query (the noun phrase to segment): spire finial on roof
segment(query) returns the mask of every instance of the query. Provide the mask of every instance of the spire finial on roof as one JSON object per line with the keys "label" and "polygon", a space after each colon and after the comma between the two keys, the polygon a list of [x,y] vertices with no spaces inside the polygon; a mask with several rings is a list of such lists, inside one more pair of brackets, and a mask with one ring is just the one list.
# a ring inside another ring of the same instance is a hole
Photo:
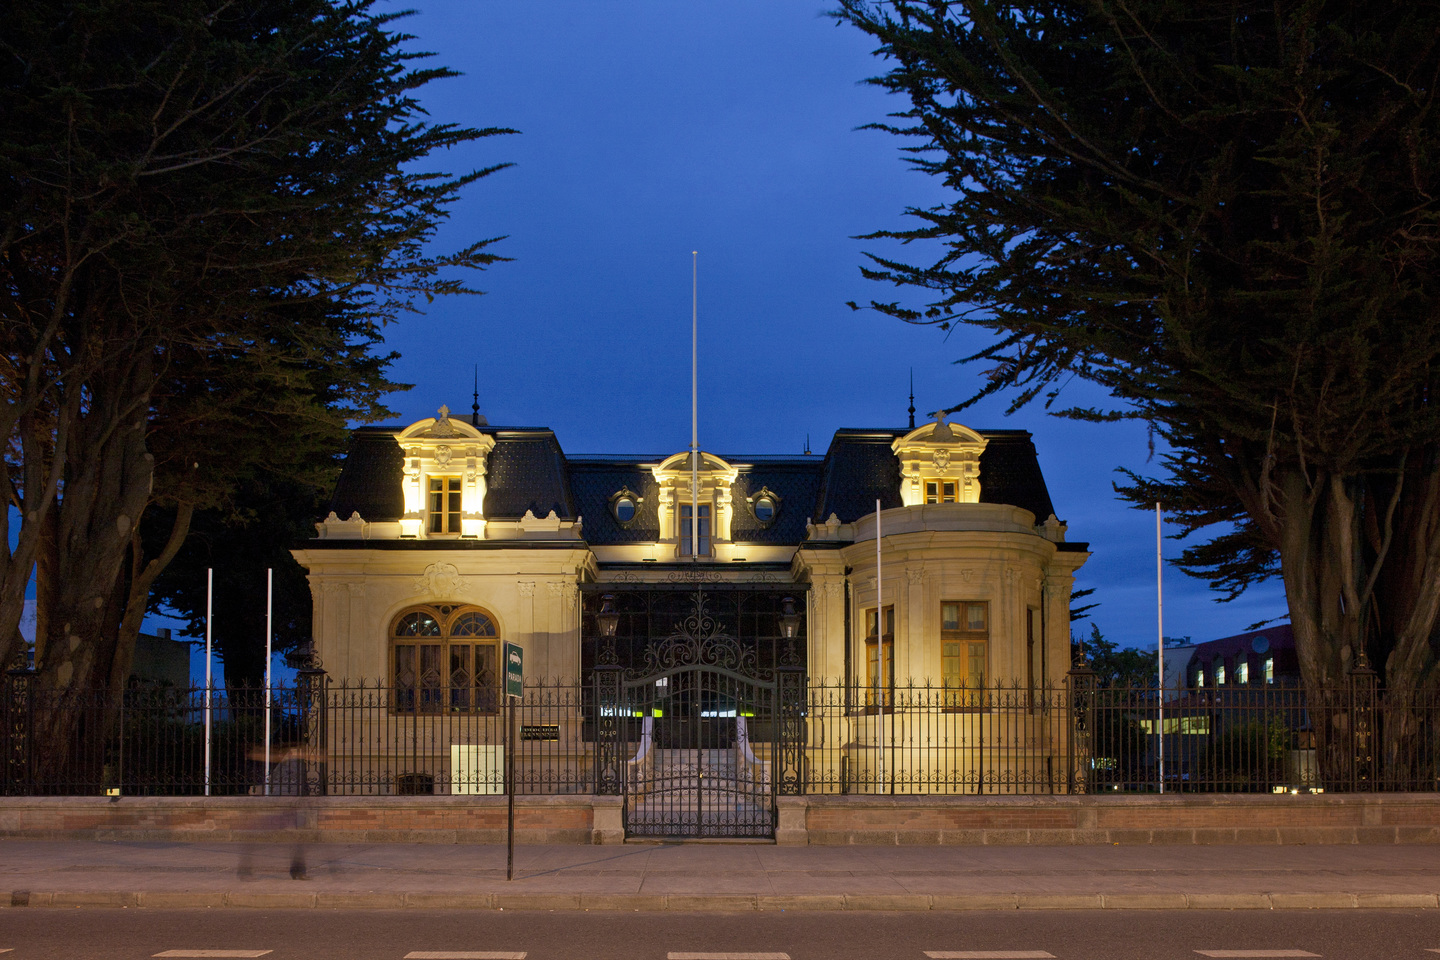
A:
{"label": "spire finial on roof", "polygon": [[912,431],[915,427],[915,415],[916,409],[914,403],[913,376],[913,366],[910,370],[910,383],[909,406],[908,410],[909,416],[909,427]]}
{"label": "spire finial on roof", "polygon": [[810,438],[808,432],[807,432],[806,436],[804,452],[805,455],[811,455]]}
{"label": "spire finial on roof", "polygon": [[478,364],[475,364],[474,389],[472,395],[472,416],[471,421],[473,426],[478,428],[482,423],[479,416],[478,397]]}

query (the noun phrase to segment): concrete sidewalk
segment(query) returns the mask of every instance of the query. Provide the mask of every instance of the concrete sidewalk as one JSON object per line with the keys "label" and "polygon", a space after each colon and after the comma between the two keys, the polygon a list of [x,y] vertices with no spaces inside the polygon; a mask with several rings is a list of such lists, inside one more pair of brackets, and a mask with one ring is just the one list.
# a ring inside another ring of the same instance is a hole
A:
{"label": "concrete sidewalk", "polygon": [[424,908],[664,911],[833,910],[1440,908],[1440,849],[1432,845],[1248,846],[785,847],[759,844],[629,844],[617,847],[517,846],[514,881],[506,881],[503,845],[313,844],[304,850],[309,880],[289,877],[292,847],[278,844],[50,841],[0,839],[0,907],[43,906],[337,908]]}

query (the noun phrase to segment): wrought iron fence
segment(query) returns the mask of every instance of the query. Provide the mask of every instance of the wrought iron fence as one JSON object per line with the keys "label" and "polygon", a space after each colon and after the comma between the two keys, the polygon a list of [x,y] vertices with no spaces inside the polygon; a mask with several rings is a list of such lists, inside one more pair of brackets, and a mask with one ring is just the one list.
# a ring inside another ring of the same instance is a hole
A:
{"label": "wrought iron fence", "polygon": [[[1429,693],[1382,692],[1365,674],[1314,699],[1299,687],[1264,684],[1158,691],[1153,687],[1095,688],[1089,671],[1076,671],[1061,685],[990,684],[962,689],[915,682],[885,690],[813,680],[783,704],[788,744],[803,743],[800,757],[780,757],[775,722],[752,717],[738,736],[740,716],[706,718],[719,731],[707,749],[744,749],[758,761],[786,770],[784,793],[934,795],[1064,794],[1122,791],[1217,792],[1436,790],[1440,769],[1440,699]],[[384,684],[331,681],[318,673],[289,688],[226,691],[197,689],[134,687],[123,694],[45,692],[30,673],[0,675],[0,792],[8,795],[101,794],[114,789],[125,795],[463,795],[503,793],[507,710],[515,710],[515,791],[522,794],[590,794],[610,787],[597,779],[597,716],[623,710],[622,721],[639,729],[644,717],[635,706],[604,706],[593,683],[529,679],[522,699],[507,707],[439,698],[423,705]]]}

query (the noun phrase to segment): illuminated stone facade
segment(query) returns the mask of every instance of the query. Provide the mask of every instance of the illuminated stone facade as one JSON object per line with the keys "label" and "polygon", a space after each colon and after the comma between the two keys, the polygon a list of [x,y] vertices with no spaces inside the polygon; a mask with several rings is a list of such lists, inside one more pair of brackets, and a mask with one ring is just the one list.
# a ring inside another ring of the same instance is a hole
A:
{"label": "illuminated stone facade", "polygon": [[[414,609],[479,609],[493,627],[481,640],[518,642],[525,649],[527,676],[580,679],[587,671],[594,612],[607,585],[673,587],[720,582],[794,594],[802,616],[807,675],[857,686],[914,681],[1058,683],[1069,668],[1069,602],[1074,573],[1087,559],[1086,544],[1067,542],[1065,524],[1056,519],[1028,432],[976,430],[936,421],[915,429],[839,430],[825,454],[781,457],[701,454],[698,490],[691,491],[691,456],[567,458],[549,429],[496,427],[449,417],[443,407],[439,416],[402,428],[357,430],[327,518],[317,524],[317,537],[293,553],[310,573],[317,652],[331,678],[391,682],[397,669],[397,620]],[[883,580],[876,577],[877,498]],[[887,612],[879,630],[876,595]]]}

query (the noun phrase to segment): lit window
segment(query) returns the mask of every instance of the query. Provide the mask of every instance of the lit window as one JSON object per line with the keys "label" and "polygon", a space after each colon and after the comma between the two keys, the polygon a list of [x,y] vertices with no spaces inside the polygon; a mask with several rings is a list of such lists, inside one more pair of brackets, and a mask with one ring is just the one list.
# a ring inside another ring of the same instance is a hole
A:
{"label": "lit window", "polygon": [[929,504],[942,503],[953,503],[958,502],[957,489],[957,482],[952,480],[925,480],[925,503]]}
{"label": "lit window", "polygon": [[1241,661],[1236,665],[1235,672],[1235,682],[1238,684],[1247,684],[1249,681],[1248,661]]}
{"label": "lit window", "polygon": [[494,713],[498,702],[497,664],[498,632],[494,620],[485,612],[472,608],[444,605],[410,610],[396,619],[391,631],[394,696],[392,706],[396,712],[463,712]]}
{"label": "lit window", "polygon": [[1203,669],[1196,671],[1194,678],[1194,686],[1198,688],[1204,686],[1204,676]]}
{"label": "lit window", "polygon": [[876,611],[873,607],[866,611],[866,705],[872,707],[882,704],[889,705],[894,682],[894,657],[893,648],[895,619],[893,606],[888,605],[884,608],[885,628],[883,635],[879,633]]}
{"label": "lit window", "polygon": [[1225,684],[1226,680],[1225,664],[1222,658],[1216,658],[1213,665],[1214,684],[1218,686]]}
{"label": "lit window", "polygon": [[431,477],[429,481],[429,517],[428,534],[461,534],[461,479],[457,477]]}
{"label": "lit window", "polygon": [[1266,684],[1274,684],[1274,663],[1273,658],[1267,658],[1264,662],[1264,680]]}
{"label": "lit window", "polygon": [[987,670],[988,632],[988,603],[972,601],[946,601],[941,603],[941,643],[943,684],[948,689],[978,688],[983,687]]}
{"label": "lit window", "polygon": [[[704,557],[711,553],[711,509],[709,504],[700,504],[698,518],[699,549],[693,552]],[[692,505],[686,504],[680,508],[680,556],[692,556],[692,533],[694,529]]]}

